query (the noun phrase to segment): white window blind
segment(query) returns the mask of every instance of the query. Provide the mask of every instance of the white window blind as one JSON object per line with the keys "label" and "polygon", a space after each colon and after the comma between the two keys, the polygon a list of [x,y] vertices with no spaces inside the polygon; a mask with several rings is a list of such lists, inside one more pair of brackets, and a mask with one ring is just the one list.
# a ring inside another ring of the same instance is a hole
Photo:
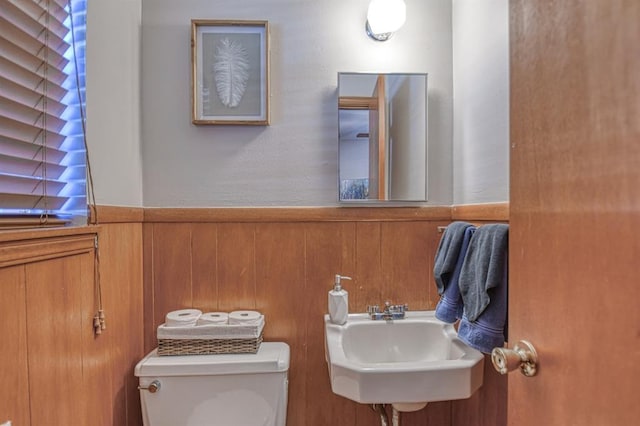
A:
{"label": "white window blind", "polygon": [[77,215],[86,216],[86,159],[83,133],[85,68],[86,0],[0,0],[0,219],[7,221],[16,217],[37,217],[38,222],[70,218]]}

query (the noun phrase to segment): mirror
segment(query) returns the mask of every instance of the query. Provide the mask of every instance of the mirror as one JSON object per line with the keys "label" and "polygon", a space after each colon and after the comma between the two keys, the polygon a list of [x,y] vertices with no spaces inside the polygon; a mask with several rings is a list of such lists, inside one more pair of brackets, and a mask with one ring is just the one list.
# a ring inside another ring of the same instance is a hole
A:
{"label": "mirror", "polygon": [[422,202],[427,201],[427,74],[410,74],[338,73],[339,148],[339,202],[405,201]]}

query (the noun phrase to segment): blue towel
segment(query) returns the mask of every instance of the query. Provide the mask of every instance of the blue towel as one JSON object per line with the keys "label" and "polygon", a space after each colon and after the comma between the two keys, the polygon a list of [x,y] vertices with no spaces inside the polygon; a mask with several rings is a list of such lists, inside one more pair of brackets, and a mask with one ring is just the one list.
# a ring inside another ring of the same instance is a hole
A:
{"label": "blue towel", "polygon": [[436,252],[434,267],[434,276],[438,292],[441,296],[443,294],[450,281],[454,271],[459,255],[461,249],[466,228],[474,225],[464,222],[454,222],[447,226],[443,234]]}
{"label": "blue towel", "polygon": [[455,266],[448,283],[446,284],[440,300],[436,306],[435,315],[439,320],[449,323],[453,323],[462,318],[463,312],[463,303],[459,288],[458,281],[462,266],[471,238],[474,233],[476,228],[466,223],[464,231],[460,248]]}
{"label": "blue towel", "polygon": [[466,343],[484,353],[490,353],[494,347],[502,347],[506,338],[508,295],[508,225],[502,224],[492,224],[479,227],[474,234],[469,245],[461,270],[459,280],[459,286],[464,306],[464,311],[458,332],[459,337]]}

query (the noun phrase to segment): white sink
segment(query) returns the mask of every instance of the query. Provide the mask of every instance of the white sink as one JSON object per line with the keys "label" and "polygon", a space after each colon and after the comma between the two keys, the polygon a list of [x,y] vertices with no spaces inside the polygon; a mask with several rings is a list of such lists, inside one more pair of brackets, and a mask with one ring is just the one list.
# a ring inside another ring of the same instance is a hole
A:
{"label": "white sink", "polygon": [[[454,327],[435,318],[434,311],[412,311],[406,313],[406,318],[397,320],[371,320],[367,314],[350,314],[345,325],[337,325],[330,323],[328,315],[325,315],[325,348],[332,390],[337,394],[360,403],[373,404],[393,404],[398,407],[408,407],[406,411],[422,408],[427,402],[468,398],[482,385],[484,354],[468,346],[458,338]],[[416,403],[422,404],[413,408]]]}

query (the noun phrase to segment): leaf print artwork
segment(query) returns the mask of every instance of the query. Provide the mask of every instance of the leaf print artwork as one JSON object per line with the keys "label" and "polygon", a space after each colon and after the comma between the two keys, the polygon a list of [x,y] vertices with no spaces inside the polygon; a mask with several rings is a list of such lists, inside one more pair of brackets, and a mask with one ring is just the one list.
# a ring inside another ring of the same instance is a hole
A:
{"label": "leaf print artwork", "polygon": [[223,38],[218,44],[216,48],[216,55],[213,66],[214,79],[218,97],[223,105],[230,108],[234,108],[238,106],[246,90],[249,77],[249,56],[244,46],[238,41],[227,38]]}

